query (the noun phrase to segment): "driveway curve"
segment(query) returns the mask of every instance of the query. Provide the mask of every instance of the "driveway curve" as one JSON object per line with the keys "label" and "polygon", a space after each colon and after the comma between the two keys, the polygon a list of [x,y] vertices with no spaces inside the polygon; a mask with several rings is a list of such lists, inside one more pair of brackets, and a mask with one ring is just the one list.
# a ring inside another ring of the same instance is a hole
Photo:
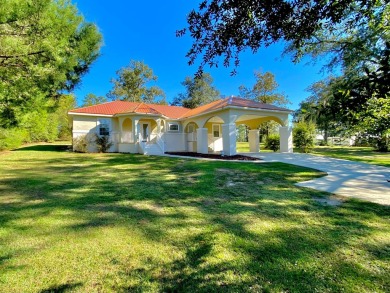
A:
{"label": "driveway curve", "polygon": [[390,177],[390,168],[363,163],[315,155],[294,153],[290,154],[284,153],[244,153],[247,155],[260,158],[267,162],[280,162],[316,169],[327,173],[329,175],[316,179],[298,183],[295,185],[311,188],[322,191],[325,191],[345,197],[352,198],[356,198],[384,205],[390,205]]}

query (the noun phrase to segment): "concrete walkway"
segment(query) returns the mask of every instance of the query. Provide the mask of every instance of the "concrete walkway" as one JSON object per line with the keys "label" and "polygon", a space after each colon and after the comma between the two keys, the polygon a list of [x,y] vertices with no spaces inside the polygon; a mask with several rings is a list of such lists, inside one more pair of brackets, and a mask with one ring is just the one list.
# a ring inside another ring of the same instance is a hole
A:
{"label": "concrete walkway", "polygon": [[345,160],[307,154],[301,154],[295,153],[291,154],[283,153],[247,153],[243,154],[255,157],[261,158],[266,162],[282,162],[316,169],[327,173],[328,175],[321,178],[299,183],[296,185],[325,191],[346,197],[356,198],[384,205],[390,205],[390,182],[386,181],[390,179],[390,168]]}

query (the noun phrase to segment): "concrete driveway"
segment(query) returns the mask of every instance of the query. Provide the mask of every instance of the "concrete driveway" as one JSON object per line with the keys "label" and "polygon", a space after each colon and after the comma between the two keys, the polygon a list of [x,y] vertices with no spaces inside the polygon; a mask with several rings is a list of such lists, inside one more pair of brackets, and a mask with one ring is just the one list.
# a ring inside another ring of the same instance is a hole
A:
{"label": "concrete driveway", "polygon": [[261,158],[266,162],[281,162],[316,169],[327,173],[329,175],[320,178],[304,182],[297,183],[297,185],[323,191],[325,191],[345,197],[356,198],[384,205],[390,205],[390,182],[386,181],[390,179],[390,168],[345,160],[307,154],[301,154],[295,153],[291,154],[283,153],[247,153],[243,154]]}

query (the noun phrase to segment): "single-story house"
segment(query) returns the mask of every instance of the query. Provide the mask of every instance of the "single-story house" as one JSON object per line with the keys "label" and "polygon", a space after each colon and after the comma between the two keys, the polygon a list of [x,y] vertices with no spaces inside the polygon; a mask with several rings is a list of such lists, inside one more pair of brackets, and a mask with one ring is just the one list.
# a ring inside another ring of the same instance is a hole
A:
{"label": "single-story house", "polygon": [[[75,109],[68,112],[73,124],[73,140],[83,136],[108,135],[112,143],[109,152],[136,153],[157,155],[166,152],[177,152],[181,151],[202,153],[219,152],[229,156],[236,154],[236,126],[243,124],[249,126],[249,143],[251,152],[259,152],[259,134],[258,127],[260,123],[272,120],[280,123],[280,152],[292,152],[292,129],[289,125],[288,115],[293,111],[284,108],[235,97],[229,97],[192,109],[182,107],[136,102],[116,101]],[[92,142],[87,149],[92,152],[96,150],[96,146]]]}

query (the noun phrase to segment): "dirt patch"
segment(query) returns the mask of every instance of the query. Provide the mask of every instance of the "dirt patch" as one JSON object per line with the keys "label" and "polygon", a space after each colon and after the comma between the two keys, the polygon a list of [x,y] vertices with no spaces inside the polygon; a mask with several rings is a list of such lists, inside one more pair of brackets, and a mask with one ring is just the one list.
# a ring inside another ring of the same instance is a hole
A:
{"label": "dirt patch", "polygon": [[259,158],[255,158],[247,156],[241,155],[227,156],[223,156],[219,154],[204,154],[189,152],[166,152],[166,154],[173,155],[181,156],[194,157],[223,160],[231,160],[250,161],[257,161],[262,160]]}
{"label": "dirt patch", "polygon": [[313,199],[317,202],[323,205],[332,206],[339,206],[343,203],[342,201],[338,199],[333,197],[325,198],[320,198],[314,197]]}

